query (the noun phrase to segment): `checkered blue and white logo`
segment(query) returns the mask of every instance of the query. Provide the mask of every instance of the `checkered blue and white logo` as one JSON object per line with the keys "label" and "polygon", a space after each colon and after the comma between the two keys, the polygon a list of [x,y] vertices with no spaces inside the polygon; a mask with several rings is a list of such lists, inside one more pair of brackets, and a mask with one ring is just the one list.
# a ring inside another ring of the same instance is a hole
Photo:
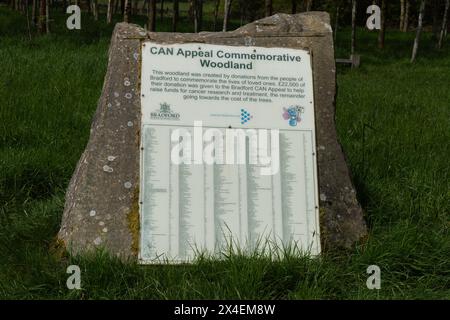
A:
{"label": "checkered blue and white logo", "polygon": [[241,124],[244,124],[251,120],[253,117],[247,110],[243,109],[241,109]]}

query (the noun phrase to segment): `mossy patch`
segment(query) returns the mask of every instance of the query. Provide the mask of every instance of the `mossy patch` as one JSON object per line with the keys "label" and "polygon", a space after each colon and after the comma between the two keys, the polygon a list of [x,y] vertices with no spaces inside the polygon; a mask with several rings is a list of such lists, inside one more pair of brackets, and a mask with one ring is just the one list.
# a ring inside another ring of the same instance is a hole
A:
{"label": "mossy patch", "polygon": [[132,243],[131,250],[134,255],[137,256],[139,251],[139,237],[140,229],[139,206],[139,187],[136,187],[133,196],[131,209],[127,216],[128,224],[129,229],[132,237]]}

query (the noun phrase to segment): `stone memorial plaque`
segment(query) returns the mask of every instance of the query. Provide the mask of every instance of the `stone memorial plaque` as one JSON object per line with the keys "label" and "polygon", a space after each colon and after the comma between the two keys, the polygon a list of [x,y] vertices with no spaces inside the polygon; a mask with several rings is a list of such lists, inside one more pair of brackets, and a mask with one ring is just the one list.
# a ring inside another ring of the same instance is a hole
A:
{"label": "stone memorial plaque", "polygon": [[[198,43],[164,45],[145,41],[142,48],[141,97],[142,118],[141,123],[141,142],[140,217],[141,221],[140,254],[141,262],[158,263],[165,261],[182,262],[192,260],[197,252],[215,253],[226,249],[231,242],[242,250],[254,250],[264,246],[266,250],[273,251],[287,247],[317,255],[320,251],[317,171],[315,155],[315,128],[312,72],[310,54],[307,50],[245,46],[227,46]],[[238,159],[238,151],[244,150],[242,159]],[[184,152],[185,158],[179,159],[179,151]],[[207,160],[212,150],[216,157]],[[184,144],[179,142],[180,136],[184,139]]]}
{"label": "stone memorial plaque", "polygon": [[[109,62],[102,92],[92,124],[90,138],[68,186],[58,243],[74,254],[101,248],[124,259],[133,258],[148,263],[160,258],[177,262],[190,261],[196,250],[214,252],[230,239],[251,250],[259,238],[269,238],[275,244],[297,243],[298,247],[314,254],[335,248],[349,248],[368,233],[335,128],[335,111],[336,75],[332,33],[327,12],[309,12],[294,15],[278,14],[251,23],[231,32],[205,32],[194,34],[148,32],[138,26],[125,23],[116,24],[109,51]],[[267,142],[259,145],[254,137],[238,136],[234,145],[225,138],[229,129],[266,131]],[[225,162],[208,165],[200,161],[202,152],[206,154],[222,154]],[[260,154],[270,154],[263,162],[228,164],[227,158],[256,160]],[[194,163],[173,165],[173,149],[180,160],[189,159]],[[199,130],[211,139],[195,144]],[[277,156],[279,160],[278,171],[271,165]],[[216,136],[225,136],[224,144]]]}

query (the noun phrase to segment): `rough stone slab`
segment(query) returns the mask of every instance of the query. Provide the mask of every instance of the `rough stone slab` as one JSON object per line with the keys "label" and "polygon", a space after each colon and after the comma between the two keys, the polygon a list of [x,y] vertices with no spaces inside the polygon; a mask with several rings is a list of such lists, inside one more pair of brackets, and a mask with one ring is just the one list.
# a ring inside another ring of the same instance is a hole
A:
{"label": "rough stone slab", "polygon": [[136,256],[138,249],[138,213],[140,94],[139,78],[140,68],[140,42],[146,40],[164,43],[181,43],[192,42],[240,46],[286,47],[311,50],[312,60],[316,117],[317,144],[322,246],[325,250],[337,247],[349,247],[367,233],[362,210],[356,199],[356,195],[341,146],[338,141],[335,125],[335,114],[336,74],[332,33],[328,14],[323,12],[309,12],[293,15],[279,14],[256,21],[232,32],[204,32],[196,34],[170,33],[147,33],[138,26],[122,23],[116,25],[110,47],[108,68],[102,93],[92,126],[90,140],[78,164],[67,191],[65,208],[59,237],[71,251],[77,252],[103,246],[113,253],[123,257]]}
{"label": "rough stone slab", "polygon": [[110,252],[125,257],[137,253],[137,226],[138,216],[137,201],[139,181],[139,149],[140,103],[139,77],[140,71],[140,52],[139,27],[119,23],[114,30],[109,51],[109,61],[102,92],[92,124],[89,142],[79,161],[71,180],[66,195],[66,202],[59,237],[70,251],[75,253],[101,246],[106,247]]}

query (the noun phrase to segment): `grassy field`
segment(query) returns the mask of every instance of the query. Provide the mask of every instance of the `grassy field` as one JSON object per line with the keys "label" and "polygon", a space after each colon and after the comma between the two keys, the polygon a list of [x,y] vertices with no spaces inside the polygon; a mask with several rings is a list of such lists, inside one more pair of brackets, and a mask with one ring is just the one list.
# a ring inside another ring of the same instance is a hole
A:
{"label": "grassy field", "polygon": [[[63,14],[56,16],[52,24],[52,35],[29,39],[25,19],[20,15],[0,6],[0,298],[78,298],[87,299],[120,298],[178,299],[205,298],[300,299],[357,299],[450,298],[450,176],[449,172],[450,140],[450,42],[442,52],[436,51],[430,36],[424,33],[417,63],[412,65],[408,62],[413,35],[388,30],[385,51],[376,50],[376,33],[358,31],[358,50],[362,55],[362,66],[355,70],[338,68],[337,122],[340,138],[349,160],[360,201],[364,208],[370,228],[369,240],[349,251],[324,253],[320,259],[312,260],[302,257],[287,255],[282,261],[272,262],[263,257],[228,256],[222,261],[201,259],[191,266],[142,267],[132,263],[123,263],[101,252],[92,256],[59,258],[52,252],[52,244],[58,230],[64,203],[64,193],[77,161],[88,139],[91,118],[100,95],[107,64],[107,53],[112,27],[83,17],[81,31],[67,31]],[[66,266],[77,263],[82,269],[82,290],[67,290],[66,285]],[[366,285],[366,267],[375,263],[381,268],[382,290],[367,290]],[[338,32],[337,57],[348,56],[349,31]],[[170,21],[166,20],[159,30],[169,30]],[[182,30],[192,30],[185,22]]]}

